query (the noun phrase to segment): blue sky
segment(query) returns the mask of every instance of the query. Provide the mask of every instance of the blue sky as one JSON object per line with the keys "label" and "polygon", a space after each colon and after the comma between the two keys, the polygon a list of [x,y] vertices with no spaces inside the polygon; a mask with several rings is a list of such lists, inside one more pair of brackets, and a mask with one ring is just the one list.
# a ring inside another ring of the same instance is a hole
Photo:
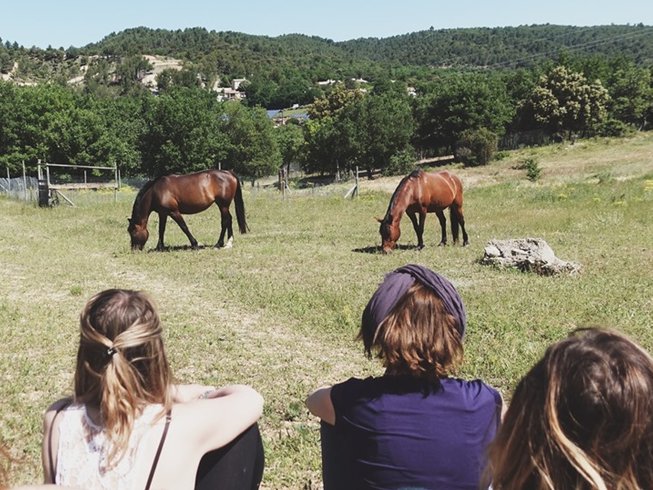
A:
{"label": "blue sky", "polygon": [[644,24],[653,27],[653,0],[542,0],[538,1],[520,0],[493,1],[473,0],[413,0],[409,1],[367,0],[231,0],[114,0],[99,2],[91,0],[4,0],[0,9],[0,38],[5,41],[17,42],[26,47],[80,47],[100,40],[109,33],[140,26],[168,29],[182,29],[190,27],[201,27],[217,31],[234,31],[260,35],[277,36],[282,34],[299,33],[340,41],[364,37],[388,37],[431,28],[484,27],[511,26],[549,23],[582,26],[617,24]]}

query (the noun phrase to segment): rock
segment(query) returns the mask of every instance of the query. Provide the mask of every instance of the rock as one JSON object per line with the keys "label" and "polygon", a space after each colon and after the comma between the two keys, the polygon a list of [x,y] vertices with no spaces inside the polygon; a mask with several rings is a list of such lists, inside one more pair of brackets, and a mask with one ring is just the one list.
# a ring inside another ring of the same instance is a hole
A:
{"label": "rock", "polygon": [[557,275],[563,273],[573,275],[579,274],[581,268],[580,264],[561,260],[556,257],[552,249],[543,239],[535,238],[520,238],[522,239],[492,240],[486,245],[481,263],[487,265],[493,265],[501,267],[513,267],[525,272],[534,272],[540,275]]}

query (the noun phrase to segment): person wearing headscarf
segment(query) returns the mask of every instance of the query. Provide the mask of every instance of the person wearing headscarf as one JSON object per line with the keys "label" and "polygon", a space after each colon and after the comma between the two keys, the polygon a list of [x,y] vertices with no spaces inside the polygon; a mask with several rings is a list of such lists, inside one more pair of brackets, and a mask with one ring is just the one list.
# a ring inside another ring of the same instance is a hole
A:
{"label": "person wearing headscarf", "polygon": [[408,489],[478,489],[486,463],[485,451],[498,429],[503,401],[498,391],[479,380],[468,381],[453,377],[463,357],[463,342],[467,321],[464,305],[456,289],[448,279],[421,265],[409,264],[388,274],[372,296],[363,312],[359,338],[368,357],[378,356],[386,370],[381,377],[351,378],[346,381],[317,389],[305,401],[310,412],[321,419],[323,477],[325,490]]}

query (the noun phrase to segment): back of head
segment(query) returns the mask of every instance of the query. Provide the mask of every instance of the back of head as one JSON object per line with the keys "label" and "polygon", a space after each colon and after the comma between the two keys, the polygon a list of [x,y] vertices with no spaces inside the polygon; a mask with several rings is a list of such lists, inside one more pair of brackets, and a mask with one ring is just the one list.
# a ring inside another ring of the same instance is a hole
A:
{"label": "back of head", "polygon": [[99,293],[90,299],[80,316],[80,338],[75,377],[75,401],[99,407],[105,431],[112,445],[108,460],[113,461],[125,450],[134,420],[147,404],[160,403],[167,409],[171,403],[168,390],[171,376],[163,345],[160,320],[152,302],[146,294],[138,291],[118,289],[111,289]]}
{"label": "back of head", "polygon": [[544,356],[519,383],[501,428],[490,450],[490,463],[494,489],[528,488],[541,489],[628,489],[653,488],[653,359],[639,346],[619,333],[596,329],[578,330],[568,338],[549,347]]}
{"label": "back of head", "polygon": [[388,374],[407,374],[433,382],[453,372],[462,359],[463,350],[462,341],[466,320],[463,303],[453,285],[445,278],[423,266],[409,264],[387,275],[370,300],[364,312],[359,336],[363,341],[366,353],[371,356],[373,351],[382,359]]}

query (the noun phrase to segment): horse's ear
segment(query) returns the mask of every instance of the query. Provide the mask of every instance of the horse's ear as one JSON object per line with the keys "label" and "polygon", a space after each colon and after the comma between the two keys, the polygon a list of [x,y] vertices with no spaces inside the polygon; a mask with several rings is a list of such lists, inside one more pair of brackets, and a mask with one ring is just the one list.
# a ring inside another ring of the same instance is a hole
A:
{"label": "horse's ear", "polygon": [[374,217],[374,219],[380,223],[384,222],[383,221],[383,219],[378,217]]}
{"label": "horse's ear", "polygon": [[132,224],[132,221],[130,217],[127,217],[128,223],[131,224]]}

